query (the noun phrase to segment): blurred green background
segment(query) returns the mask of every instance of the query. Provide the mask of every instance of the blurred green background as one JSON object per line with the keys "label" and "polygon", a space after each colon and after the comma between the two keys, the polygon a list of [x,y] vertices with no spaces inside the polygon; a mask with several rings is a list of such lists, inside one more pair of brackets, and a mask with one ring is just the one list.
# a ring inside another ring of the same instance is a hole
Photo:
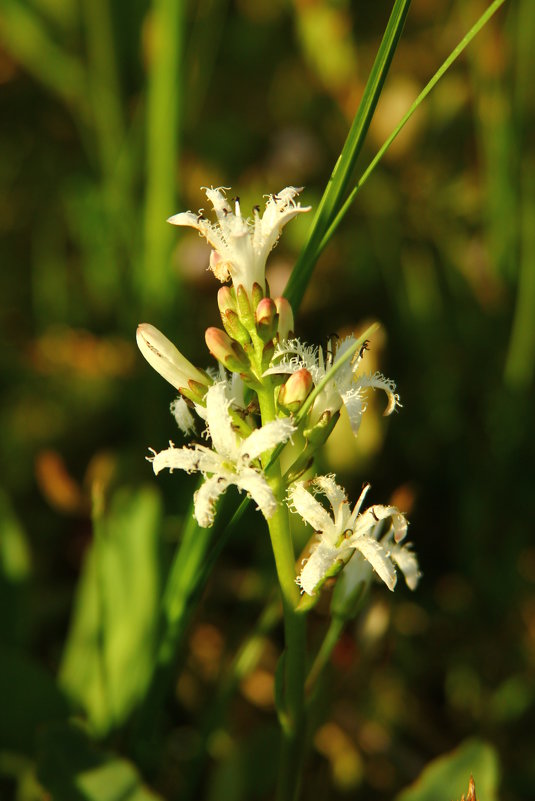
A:
{"label": "blurred green background", "polygon": [[[153,798],[131,765],[143,767],[148,783],[165,798],[266,799],[273,785],[264,757],[277,748],[272,679],[281,639],[277,628],[264,640],[260,658],[229,703],[226,722],[211,729],[206,760],[199,756],[201,733],[221,676],[260,612],[272,585],[272,558],[261,520],[251,515],[225,548],[191,625],[187,649],[157,742],[158,757],[146,771],[132,744],[130,717],[146,686],[155,634],[156,608],[195,483],[181,475],[153,478],[145,448],[180,439],[167,408],[174,392],[145,364],[134,346],[135,325],[150,320],[201,367],[211,363],[202,338],[207,325],[217,324],[216,281],[206,270],[209,250],[197,235],[165,225],[169,214],[205,205],[201,185],[232,186],[245,210],[288,184],[305,186],[302,201],[316,207],[347,133],[392,4],[359,0],[198,0],[0,0],[0,323],[2,338],[0,546],[1,660],[0,798],[45,799],[35,775],[54,798],[108,798],[96,784],[63,790],[78,767],[77,732],[51,727],[74,701],[108,751],[123,756],[121,779],[143,799]],[[535,550],[531,494],[534,490],[535,226],[534,94],[535,6],[528,0],[506,3],[420,108],[368,182],[318,265],[298,318],[298,332],[316,344],[377,319],[385,326],[371,349],[369,365],[396,379],[404,409],[385,422],[378,397],[356,444],[343,420],[323,456],[322,469],[336,471],[352,495],[369,479],[375,503],[392,497],[411,517],[411,535],[425,575],[416,593],[375,586],[368,608],[336,648],[303,786],[317,797],[392,799],[431,759],[474,737],[492,744],[501,766],[501,799],[525,799],[535,794]],[[487,4],[478,0],[415,0],[366,143],[361,172],[417,94]],[[290,224],[268,264],[272,294],[281,294],[311,222],[304,214]],[[94,663],[94,644],[104,636],[98,620],[107,609],[107,676]],[[319,640],[326,618],[322,606],[314,613],[312,636]],[[91,495],[97,507],[97,526],[91,526]]]}

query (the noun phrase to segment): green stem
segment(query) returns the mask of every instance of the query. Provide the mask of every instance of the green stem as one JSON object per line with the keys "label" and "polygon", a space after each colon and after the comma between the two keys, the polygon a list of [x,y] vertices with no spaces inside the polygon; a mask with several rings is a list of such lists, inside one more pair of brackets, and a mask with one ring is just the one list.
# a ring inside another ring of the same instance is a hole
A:
{"label": "green stem", "polygon": [[346,622],[345,619],[339,616],[334,616],[331,620],[327,632],[307,677],[305,687],[307,696],[312,692],[320,676],[330,659],[333,651],[343,631]]}
{"label": "green stem", "polygon": [[[278,710],[280,718],[283,723],[277,794],[277,801],[291,801],[296,798],[299,787],[303,752],[305,721],[304,714],[304,690],[306,671],[306,616],[297,611],[300,595],[295,579],[295,556],[291,534],[288,508],[284,501],[286,487],[282,479],[279,460],[269,466],[271,454],[264,454],[264,466],[268,480],[279,503],[276,512],[268,521],[269,530],[282,597],[285,637],[283,708]],[[272,383],[268,378],[265,386],[257,391],[263,424],[276,419],[276,413]]]}

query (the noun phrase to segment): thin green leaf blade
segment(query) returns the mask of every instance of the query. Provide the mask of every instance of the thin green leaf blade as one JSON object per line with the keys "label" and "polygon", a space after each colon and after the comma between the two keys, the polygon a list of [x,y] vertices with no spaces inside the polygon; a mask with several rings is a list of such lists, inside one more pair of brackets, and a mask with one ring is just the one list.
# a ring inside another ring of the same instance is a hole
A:
{"label": "thin green leaf blade", "polygon": [[319,246],[327,229],[337,212],[344,194],[348,186],[358,157],[360,153],[396,49],[410,5],[410,0],[396,0],[353,122],[340,156],[335,166],[314,218],[308,240],[292,272],[284,293],[296,312],[301,302],[319,254]]}

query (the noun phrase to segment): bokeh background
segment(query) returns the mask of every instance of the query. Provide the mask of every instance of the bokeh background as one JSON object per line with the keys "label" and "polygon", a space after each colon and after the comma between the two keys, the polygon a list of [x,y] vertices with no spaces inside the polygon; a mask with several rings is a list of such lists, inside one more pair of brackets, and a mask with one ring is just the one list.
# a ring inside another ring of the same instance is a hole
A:
{"label": "bokeh background", "polygon": [[[28,801],[46,798],[34,772],[52,793],[70,744],[40,734],[68,695],[84,710],[107,748],[136,762],[127,722],[144,688],[157,602],[195,483],[177,474],[155,480],[143,456],[179,436],[167,411],[173,390],[146,366],[135,347],[135,326],[143,320],[157,325],[198,365],[210,364],[202,333],[217,321],[216,288],[203,239],[165,224],[169,214],[206,205],[200,186],[232,186],[246,210],[288,184],[303,186],[302,202],[316,207],[344,140],[390,12],[390,3],[341,0],[198,0],[0,0],[0,322],[2,342],[0,562],[3,721],[0,725],[0,796]],[[375,586],[367,609],[347,631],[334,654],[305,776],[305,789],[322,798],[392,798],[433,758],[476,736],[492,746],[500,765],[502,800],[527,799],[535,793],[535,565],[534,520],[535,194],[533,63],[535,8],[529,0],[506,4],[437,86],[368,181],[319,263],[298,316],[298,332],[311,343],[359,329],[377,318],[383,325],[368,362],[396,380],[404,408],[386,421],[377,397],[356,443],[343,420],[322,457],[321,469],[335,471],[352,495],[369,479],[375,503],[391,498],[410,514],[411,535],[425,575],[416,593]],[[199,735],[226,667],[267,601],[272,581],[272,559],[262,521],[252,516],[225,547],[189,629],[188,645],[160,733],[158,762],[146,779],[164,798],[264,799],[270,796],[276,751],[273,676],[281,640],[277,625],[267,636],[253,669],[239,685],[208,739],[208,757],[199,757]],[[423,86],[487,4],[479,1],[415,0],[361,158],[362,171]],[[103,716],[89,644],[99,581],[115,591],[111,682],[122,688],[112,718]],[[290,224],[268,264],[272,294],[281,294],[311,222],[302,215]],[[93,543],[111,537],[116,544],[102,577]],[[319,643],[328,610],[320,605],[311,628]],[[99,528],[91,525],[91,503],[106,507]]]}

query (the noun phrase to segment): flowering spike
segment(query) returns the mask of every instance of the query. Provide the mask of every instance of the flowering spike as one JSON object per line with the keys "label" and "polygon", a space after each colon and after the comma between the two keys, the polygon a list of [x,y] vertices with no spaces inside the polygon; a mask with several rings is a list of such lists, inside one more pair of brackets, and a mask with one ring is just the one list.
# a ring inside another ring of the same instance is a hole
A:
{"label": "flowering spike", "polygon": [[195,381],[205,389],[211,382],[207,375],[189,362],[167,338],[157,329],[147,323],[138,325],[136,336],[138,346],[142,354],[149,363],[160,375],[177,389],[182,390],[189,386],[189,381]]}

